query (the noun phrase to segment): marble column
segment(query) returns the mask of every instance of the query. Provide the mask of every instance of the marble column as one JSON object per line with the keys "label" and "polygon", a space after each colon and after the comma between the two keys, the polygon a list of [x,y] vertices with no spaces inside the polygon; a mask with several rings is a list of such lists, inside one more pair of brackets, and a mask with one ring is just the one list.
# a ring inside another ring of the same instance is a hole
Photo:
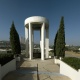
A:
{"label": "marble column", "polygon": [[45,46],[44,47],[45,40],[44,42],[45,35],[44,37],[45,31],[45,23],[43,23],[41,27],[41,60],[42,60],[46,59],[44,57],[45,50],[44,52]]}
{"label": "marble column", "polygon": [[33,57],[34,45],[34,31],[32,27],[32,55]]}
{"label": "marble column", "polygon": [[46,30],[46,34],[45,45],[46,51],[45,49],[46,57],[47,58],[49,58],[49,27],[47,27]]}
{"label": "marble column", "polygon": [[40,51],[41,49],[41,28],[40,30]]}
{"label": "marble column", "polygon": [[29,56],[30,60],[33,59],[33,52],[32,39],[32,26],[30,22],[29,24]]}
{"label": "marble column", "polygon": [[30,56],[29,55],[29,47],[28,36],[28,29],[29,28],[25,27],[25,39],[26,49],[25,47],[26,53],[26,57]]}

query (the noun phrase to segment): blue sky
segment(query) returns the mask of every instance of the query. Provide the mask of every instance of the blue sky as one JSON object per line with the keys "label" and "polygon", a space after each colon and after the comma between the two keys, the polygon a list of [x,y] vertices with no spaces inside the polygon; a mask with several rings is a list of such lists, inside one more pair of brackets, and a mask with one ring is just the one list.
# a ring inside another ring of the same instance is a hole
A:
{"label": "blue sky", "polygon": [[[24,20],[29,17],[32,16],[41,16],[45,17],[49,19],[49,35],[50,43],[52,46],[54,41],[55,35],[59,27],[61,16],[64,16],[65,28],[65,34],[66,44],[73,45],[80,45],[80,0],[0,0],[0,40],[9,40],[9,36],[10,28],[13,20],[15,25],[15,26],[19,34],[19,36],[20,36],[24,37],[25,35],[24,24]],[[40,34],[39,31],[35,31],[34,36],[34,41],[38,43],[40,39],[40,36],[37,34]]]}

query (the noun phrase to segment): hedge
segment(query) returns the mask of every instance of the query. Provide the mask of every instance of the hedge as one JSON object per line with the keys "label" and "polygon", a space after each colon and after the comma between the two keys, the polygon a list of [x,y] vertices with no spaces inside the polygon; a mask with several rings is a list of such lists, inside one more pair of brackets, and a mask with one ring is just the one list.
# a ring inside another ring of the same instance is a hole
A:
{"label": "hedge", "polygon": [[66,63],[72,67],[77,70],[80,69],[80,59],[75,57],[65,57],[67,58],[63,58],[62,61]]}
{"label": "hedge", "polygon": [[14,55],[11,53],[0,53],[0,62],[1,66],[2,66],[13,59],[14,59]]}

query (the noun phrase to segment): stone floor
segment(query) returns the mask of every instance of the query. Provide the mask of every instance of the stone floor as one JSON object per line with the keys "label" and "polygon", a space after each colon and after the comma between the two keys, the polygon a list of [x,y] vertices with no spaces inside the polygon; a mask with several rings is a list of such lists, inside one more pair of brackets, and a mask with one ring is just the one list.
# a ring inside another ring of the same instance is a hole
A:
{"label": "stone floor", "polygon": [[[17,70],[10,72],[1,80],[72,80],[66,76],[60,74],[59,71],[59,66],[54,64],[54,60],[52,59],[50,59],[42,61],[40,59],[36,59],[32,60],[25,59],[23,60],[22,61],[17,63]],[[38,73],[37,75],[37,71],[38,69]]]}

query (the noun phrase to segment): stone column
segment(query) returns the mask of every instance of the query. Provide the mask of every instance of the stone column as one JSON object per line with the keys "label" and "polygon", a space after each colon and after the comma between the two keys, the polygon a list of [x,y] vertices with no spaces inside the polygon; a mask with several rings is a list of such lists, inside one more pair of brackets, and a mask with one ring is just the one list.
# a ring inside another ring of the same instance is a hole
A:
{"label": "stone column", "polygon": [[29,24],[29,54],[30,60],[33,59],[33,50],[32,47],[33,49],[32,42],[32,27],[30,22]]}
{"label": "stone column", "polygon": [[41,49],[41,29],[40,31],[40,51]]}
{"label": "stone column", "polygon": [[32,55],[33,57],[34,45],[34,31],[32,27]]}
{"label": "stone column", "polygon": [[26,49],[25,47],[26,52],[26,56],[27,58],[29,54],[29,50],[28,46],[29,48],[28,37],[28,29],[29,28],[25,27],[25,41]]}
{"label": "stone column", "polygon": [[45,54],[44,50],[45,46],[44,48],[44,39],[45,27],[45,23],[43,23],[41,27],[41,60],[44,60],[44,52]]}
{"label": "stone column", "polygon": [[49,58],[49,27],[47,27],[46,30],[46,41],[45,45],[46,51],[45,50],[46,56],[46,58]]}

